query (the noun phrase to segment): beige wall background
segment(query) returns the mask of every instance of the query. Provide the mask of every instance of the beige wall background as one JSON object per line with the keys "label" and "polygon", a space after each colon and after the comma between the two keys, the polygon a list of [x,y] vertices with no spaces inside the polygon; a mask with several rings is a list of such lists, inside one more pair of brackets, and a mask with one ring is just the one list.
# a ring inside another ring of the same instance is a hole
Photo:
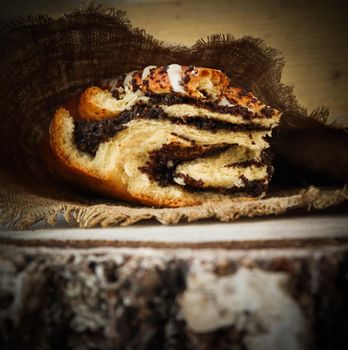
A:
{"label": "beige wall background", "polygon": [[[319,106],[326,105],[330,110],[330,119],[335,120],[348,125],[348,1],[310,1],[268,0],[251,1],[241,0],[176,0],[140,0],[118,1],[104,1],[104,5],[113,6],[126,11],[134,26],[142,28],[160,40],[192,45],[200,38],[205,38],[212,33],[231,33],[236,37],[250,35],[263,38],[268,45],[280,49],[286,60],[282,81],[294,86],[297,97],[301,104],[311,110]],[[49,1],[45,0],[25,2],[15,0],[3,7],[1,18],[24,14],[47,13],[55,17],[79,6],[80,1]]]}

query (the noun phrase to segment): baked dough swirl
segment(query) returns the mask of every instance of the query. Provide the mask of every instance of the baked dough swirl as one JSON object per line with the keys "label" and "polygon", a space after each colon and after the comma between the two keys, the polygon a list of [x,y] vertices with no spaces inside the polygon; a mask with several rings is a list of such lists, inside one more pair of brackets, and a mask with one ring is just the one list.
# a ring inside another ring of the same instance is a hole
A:
{"label": "baked dough swirl", "polygon": [[71,101],[57,110],[51,123],[49,132],[50,146],[58,165],[57,170],[64,177],[73,182],[105,195],[148,205],[176,207],[200,204],[208,200],[219,200],[228,196],[239,200],[264,196],[273,171],[268,142],[272,129],[278,125],[282,113],[260,101],[249,91],[231,86],[228,77],[219,70],[200,67],[172,64],[160,67],[152,66],[122,75],[115,79],[102,82],[100,86],[89,87],[79,96],[73,97]]}

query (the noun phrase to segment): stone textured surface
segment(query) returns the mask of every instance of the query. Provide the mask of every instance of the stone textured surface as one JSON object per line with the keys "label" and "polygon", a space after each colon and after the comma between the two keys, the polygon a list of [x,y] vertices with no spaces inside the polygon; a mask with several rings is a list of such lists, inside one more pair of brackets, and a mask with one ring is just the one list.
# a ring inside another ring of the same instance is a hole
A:
{"label": "stone textured surface", "polygon": [[[73,249],[22,248],[3,245],[0,249],[1,262],[0,267],[0,333],[3,349],[239,349],[255,350],[278,346],[284,349],[346,349],[348,344],[348,245],[303,249],[229,250],[170,250],[115,248]],[[200,318],[199,323],[209,325],[197,329],[197,320],[191,317],[194,312]],[[210,319],[202,320],[206,315],[210,317],[213,312],[215,319],[213,326]],[[191,298],[198,291],[199,298]]]}

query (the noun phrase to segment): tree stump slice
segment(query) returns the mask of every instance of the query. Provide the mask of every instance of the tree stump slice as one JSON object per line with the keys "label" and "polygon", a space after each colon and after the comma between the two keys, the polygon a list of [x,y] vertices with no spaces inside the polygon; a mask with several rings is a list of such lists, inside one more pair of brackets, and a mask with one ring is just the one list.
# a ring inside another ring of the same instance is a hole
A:
{"label": "tree stump slice", "polygon": [[[161,229],[168,238],[161,243],[154,236],[155,228],[150,225],[131,228],[104,230],[51,230],[51,236],[44,230],[1,233],[0,259],[0,322],[2,349],[249,349],[346,349],[348,344],[348,235],[342,228],[347,227],[347,216],[330,216],[306,219],[286,218],[276,222],[279,228],[278,239],[274,239],[275,229],[264,234],[264,240],[256,236],[254,228],[271,227],[274,220],[262,220],[254,225],[253,221],[234,224],[220,224],[221,230],[211,230],[218,238],[209,242],[205,235],[211,223],[192,226],[202,232],[202,243],[195,237],[180,243],[182,227],[173,226]],[[299,220],[312,227],[307,236],[297,229],[293,239],[290,232],[283,229]],[[223,231],[230,227],[230,241],[223,240]],[[168,242],[171,230],[176,228],[178,235]],[[138,229],[145,238],[142,245],[136,235]],[[124,236],[126,231],[130,234],[128,243]],[[144,234],[152,228],[152,236]],[[74,238],[67,241],[66,233]],[[237,236],[243,232],[245,239]],[[112,233],[115,237],[106,239]],[[123,239],[117,241],[117,234]]]}

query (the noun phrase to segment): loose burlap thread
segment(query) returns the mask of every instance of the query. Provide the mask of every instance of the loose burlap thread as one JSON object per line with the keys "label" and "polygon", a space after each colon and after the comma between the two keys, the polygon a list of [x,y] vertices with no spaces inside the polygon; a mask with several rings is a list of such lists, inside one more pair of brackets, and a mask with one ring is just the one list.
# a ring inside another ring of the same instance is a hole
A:
{"label": "loose burlap thread", "polygon": [[[28,17],[2,23],[0,35],[0,167],[1,206],[0,223],[6,228],[25,229],[40,221],[52,226],[61,212],[67,222],[82,227],[121,225],[128,225],[139,221],[153,218],[164,224],[177,223],[181,220],[193,221],[208,218],[216,218],[222,221],[231,221],[244,216],[252,217],[283,213],[292,208],[324,208],[337,205],[348,198],[348,190],[343,185],[348,179],[347,160],[340,150],[347,145],[347,133],[342,125],[327,125],[327,109],[320,109],[309,115],[305,109],[298,104],[291,88],[281,83],[281,76],[284,60],[277,50],[267,47],[261,39],[246,37],[237,40],[231,35],[212,35],[206,40],[199,40],[191,47],[162,43],[138,28],[133,28],[123,12],[98,6],[90,5],[54,20],[46,16]],[[243,202],[230,199],[187,208],[154,208],[139,206],[112,199],[102,198],[75,188],[57,178],[47,170],[42,151],[42,140],[48,128],[55,109],[77,90],[97,83],[104,79],[150,65],[165,65],[172,63],[217,68],[228,74],[233,85],[251,89],[261,100],[283,112],[282,122],[272,147],[282,161],[321,172],[325,177],[339,180],[339,184],[315,188],[310,182],[300,186],[286,186],[272,192],[264,199]],[[291,141],[295,136],[296,130],[304,131],[303,143],[313,146],[312,130],[316,130],[329,153],[323,156],[314,152],[293,154]],[[329,160],[331,151],[339,155],[339,166],[333,169]]]}

